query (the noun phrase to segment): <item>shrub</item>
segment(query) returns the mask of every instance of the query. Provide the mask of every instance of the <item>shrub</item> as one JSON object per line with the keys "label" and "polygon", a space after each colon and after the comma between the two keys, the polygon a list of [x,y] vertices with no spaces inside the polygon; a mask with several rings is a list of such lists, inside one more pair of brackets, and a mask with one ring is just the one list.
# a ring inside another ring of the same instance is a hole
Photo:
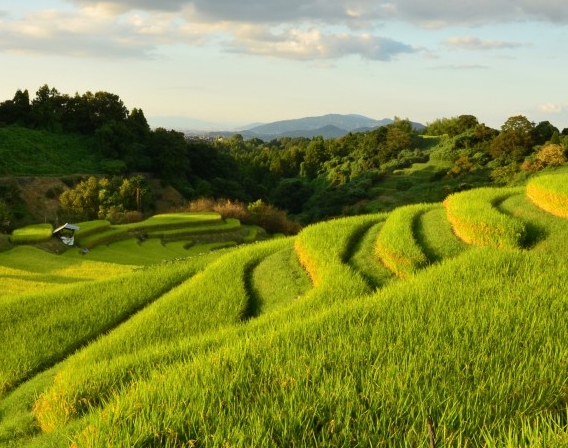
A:
{"label": "shrub", "polygon": [[299,224],[290,220],[287,216],[286,212],[279,209],[260,200],[247,205],[239,201],[235,201],[227,199],[222,199],[200,198],[189,203],[187,207],[188,211],[193,212],[213,211],[220,214],[225,219],[232,218],[237,219],[244,224],[257,225],[263,228],[270,233],[283,233],[287,235],[297,234],[301,227]]}
{"label": "shrub", "polygon": [[536,159],[544,166],[558,166],[562,165],[566,162],[566,158],[562,145],[550,143],[545,145],[538,151],[536,155]]}
{"label": "shrub", "polygon": [[399,191],[406,191],[411,188],[413,184],[411,180],[409,179],[401,179],[396,181],[396,190]]}

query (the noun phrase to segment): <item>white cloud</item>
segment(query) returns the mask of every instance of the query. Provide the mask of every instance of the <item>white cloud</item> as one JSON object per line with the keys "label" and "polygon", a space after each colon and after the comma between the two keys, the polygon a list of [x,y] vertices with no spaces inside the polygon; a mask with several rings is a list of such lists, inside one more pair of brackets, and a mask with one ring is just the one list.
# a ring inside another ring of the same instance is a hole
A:
{"label": "white cloud", "polygon": [[[226,51],[305,60],[314,59],[327,60],[356,54],[367,60],[388,61],[401,54],[422,51],[412,42],[407,43],[397,36],[382,36],[376,31],[387,21],[405,22],[425,27],[440,27],[453,24],[475,24],[519,20],[546,19],[552,21],[568,20],[568,2],[557,0],[519,0],[513,8],[508,0],[459,0],[449,3],[445,0],[396,0],[380,2],[376,0],[236,0],[65,0],[68,4],[79,6],[65,12],[53,10],[33,13],[22,18],[14,19],[0,13],[0,51],[51,53],[78,56],[121,57],[147,58],[155,56],[160,46],[175,43],[187,45],[203,45],[211,40],[223,44]],[[468,36],[447,38],[445,42],[446,47],[474,50],[515,48],[525,44],[498,40],[486,40]]]}
{"label": "white cloud", "polygon": [[538,109],[540,112],[552,114],[559,114],[563,112],[566,108],[566,106],[554,103],[546,103],[538,106]]}
{"label": "white cloud", "polygon": [[482,50],[505,49],[517,48],[523,46],[523,43],[513,42],[509,42],[498,40],[483,40],[479,38],[470,36],[463,37],[449,37],[443,43],[449,47],[470,50]]}
{"label": "white cloud", "polygon": [[446,0],[397,0],[381,2],[373,0],[242,0],[237,2],[232,0],[67,0],[73,3],[84,6],[100,5],[120,11],[139,9],[158,11],[180,11],[187,7],[193,8],[203,19],[259,23],[288,23],[300,20],[316,20],[323,23],[354,22],[364,19],[368,21],[396,19],[432,28],[459,24],[475,25],[502,22],[511,22],[525,20],[543,20],[551,22],[568,23],[568,2],[561,0],[516,0],[513,4],[512,0],[457,0],[450,2]]}
{"label": "white cloud", "polygon": [[410,46],[391,39],[365,34],[353,35],[345,33],[331,34],[322,32],[318,27],[305,30],[296,28],[287,29],[276,34],[266,27],[254,26],[245,26],[235,33],[233,41],[230,45],[230,51],[237,52],[302,60],[329,59],[339,58],[350,55],[358,55],[365,59],[387,61],[403,53],[412,53],[419,51]]}
{"label": "white cloud", "polygon": [[116,15],[116,8],[112,5],[94,3],[72,12],[64,12],[53,10],[36,12],[22,18],[4,22],[0,21],[0,51],[36,53],[47,53],[71,56],[120,57],[145,58],[157,56],[157,46],[176,43],[188,45],[201,45],[216,38],[228,52],[262,55],[301,60],[327,60],[357,54],[364,59],[388,61],[403,53],[412,53],[419,51],[411,46],[393,39],[373,35],[369,33],[348,31],[335,33],[327,32],[324,26],[308,25],[304,27],[278,26],[230,21],[202,22],[194,8],[187,8],[179,12],[131,10]]}
{"label": "white cloud", "polygon": [[89,7],[74,13],[53,10],[36,12],[18,20],[0,22],[0,51],[16,53],[38,53],[82,57],[97,57],[114,58],[118,57],[145,58],[156,57],[156,46],[181,41],[191,43],[200,42],[203,38],[203,27],[188,28],[179,22],[177,15],[165,13],[132,12],[117,17],[106,9],[98,7],[94,8]]}

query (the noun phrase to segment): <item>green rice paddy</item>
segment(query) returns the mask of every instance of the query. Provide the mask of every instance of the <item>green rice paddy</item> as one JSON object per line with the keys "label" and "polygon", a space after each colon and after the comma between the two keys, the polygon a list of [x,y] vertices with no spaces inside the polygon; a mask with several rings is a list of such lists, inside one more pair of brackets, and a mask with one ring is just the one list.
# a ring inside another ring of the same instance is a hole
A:
{"label": "green rice paddy", "polygon": [[[542,206],[531,191],[534,187],[562,193],[568,177],[561,172],[523,188],[470,190],[452,195],[444,202],[401,207],[390,213],[343,218],[308,226],[298,236],[238,245],[235,230],[220,231],[226,223],[210,215],[193,220],[186,216],[157,217],[138,227],[130,227],[116,240],[101,239],[87,252],[75,248],[57,256],[23,244],[0,254],[0,277],[5,289],[0,297],[0,447],[42,447],[315,446],[432,447],[427,422],[436,430],[435,447],[473,447],[568,446],[568,285],[568,220]],[[100,222],[84,237],[93,237],[111,229]],[[259,232],[243,229],[244,237]]]}

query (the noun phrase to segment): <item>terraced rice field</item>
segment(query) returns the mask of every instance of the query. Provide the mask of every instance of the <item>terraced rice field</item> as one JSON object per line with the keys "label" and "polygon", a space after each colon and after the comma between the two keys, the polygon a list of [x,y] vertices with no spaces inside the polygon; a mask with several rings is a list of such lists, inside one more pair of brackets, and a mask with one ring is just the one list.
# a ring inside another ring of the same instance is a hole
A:
{"label": "terraced rice field", "polygon": [[[131,238],[96,247],[85,256],[76,252],[30,266],[17,252],[0,253],[0,277],[37,281],[39,287],[0,296],[0,353],[13,353],[0,364],[0,446],[142,447],[147,446],[438,446],[568,446],[568,294],[567,277],[568,220],[550,210],[551,200],[556,210],[568,205],[562,190],[568,175],[546,180],[547,196],[532,193],[541,184],[530,184],[525,188],[472,190],[450,196],[445,202],[402,207],[390,213],[344,218],[308,226],[297,237],[276,239],[199,254],[189,253],[185,243]],[[81,262],[107,267],[107,278],[81,274]],[[39,288],[60,277],[68,279],[56,288]]]}

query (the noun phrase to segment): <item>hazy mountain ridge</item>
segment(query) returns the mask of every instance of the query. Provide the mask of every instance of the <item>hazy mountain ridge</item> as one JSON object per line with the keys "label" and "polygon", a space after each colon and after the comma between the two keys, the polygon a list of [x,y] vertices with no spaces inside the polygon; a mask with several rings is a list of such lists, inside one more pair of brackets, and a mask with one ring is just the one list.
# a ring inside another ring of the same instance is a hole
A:
{"label": "hazy mountain ridge", "polygon": [[377,120],[360,115],[352,114],[347,115],[335,114],[326,114],[328,115],[277,121],[247,129],[258,134],[283,134],[289,132],[304,131],[309,130],[311,131],[328,126],[332,126],[347,131],[351,131],[358,128],[383,126],[392,122],[390,119]]}
{"label": "hazy mountain ridge", "polygon": [[[258,138],[265,141],[284,137],[302,137],[311,138],[320,135],[325,138],[337,138],[352,132],[367,132],[373,129],[393,123],[393,119],[386,118],[379,120],[356,114],[327,114],[327,115],[284,120],[263,124],[256,123],[233,130],[197,132],[187,132],[189,133],[205,135],[209,137],[229,137],[236,134],[240,134],[246,139]],[[412,122],[415,129],[421,129],[425,126],[420,123]]]}

